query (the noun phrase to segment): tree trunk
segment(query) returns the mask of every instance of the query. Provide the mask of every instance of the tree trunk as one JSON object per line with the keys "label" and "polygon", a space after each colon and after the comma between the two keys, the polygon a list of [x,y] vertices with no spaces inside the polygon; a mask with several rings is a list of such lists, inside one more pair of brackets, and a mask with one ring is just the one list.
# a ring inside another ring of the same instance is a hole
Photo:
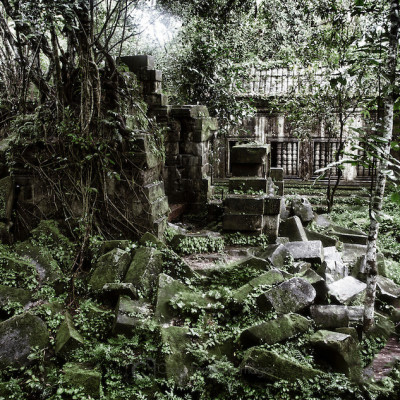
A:
{"label": "tree trunk", "polygon": [[376,246],[379,228],[379,223],[383,202],[386,180],[386,172],[388,165],[388,158],[390,154],[390,143],[392,139],[394,98],[394,89],[396,74],[397,53],[398,47],[399,19],[399,0],[392,0],[390,14],[390,26],[387,65],[387,75],[389,79],[386,96],[384,98],[383,137],[385,140],[382,150],[382,159],[378,165],[377,170],[377,177],[375,189],[370,209],[370,223],[367,246],[366,259],[367,286],[366,297],[364,307],[364,331],[368,331],[374,324],[374,306],[376,294],[377,266],[376,256],[377,250]]}

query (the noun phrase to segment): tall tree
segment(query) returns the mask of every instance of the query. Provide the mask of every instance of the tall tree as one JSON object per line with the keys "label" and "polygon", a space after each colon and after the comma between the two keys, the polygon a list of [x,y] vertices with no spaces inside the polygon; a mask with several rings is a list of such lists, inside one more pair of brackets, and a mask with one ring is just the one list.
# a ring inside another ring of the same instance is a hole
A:
{"label": "tall tree", "polygon": [[385,86],[385,93],[383,99],[384,114],[383,118],[382,131],[381,153],[378,161],[375,191],[371,202],[370,213],[370,226],[368,236],[366,259],[367,288],[364,311],[364,330],[367,331],[374,325],[374,309],[376,293],[376,285],[378,272],[377,265],[377,240],[379,229],[379,223],[384,197],[388,166],[393,130],[393,118],[395,98],[396,73],[400,20],[400,15],[399,0],[392,0],[390,4],[390,8],[387,51],[386,68],[387,83]]}

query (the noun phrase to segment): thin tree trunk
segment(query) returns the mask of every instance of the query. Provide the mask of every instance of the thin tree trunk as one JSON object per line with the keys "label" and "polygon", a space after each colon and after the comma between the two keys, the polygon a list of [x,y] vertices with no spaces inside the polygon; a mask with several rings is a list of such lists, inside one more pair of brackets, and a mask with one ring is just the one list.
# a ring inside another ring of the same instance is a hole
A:
{"label": "thin tree trunk", "polygon": [[386,176],[385,172],[388,166],[388,158],[390,154],[390,143],[392,139],[393,121],[394,95],[393,89],[395,84],[399,26],[399,0],[391,0],[389,42],[387,64],[387,70],[389,81],[386,95],[384,99],[383,138],[386,140],[382,150],[382,160],[379,162],[377,170],[377,178],[373,200],[371,203],[370,216],[370,225],[368,237],[366,257],[367,288],[364,309],[364,331],[368,331],[374,324],[374,306],[376,294],[376,284],[378,271],[376,258],[377,248],[377,240],[379,229],[379,223],[383,202],[386,180]]}

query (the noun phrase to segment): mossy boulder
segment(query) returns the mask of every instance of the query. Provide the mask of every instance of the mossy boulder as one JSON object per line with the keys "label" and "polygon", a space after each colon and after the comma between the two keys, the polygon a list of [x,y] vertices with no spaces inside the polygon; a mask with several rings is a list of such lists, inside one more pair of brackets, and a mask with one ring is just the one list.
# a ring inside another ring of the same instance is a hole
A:
{"label": "mossy boulder", "polygon": [[115,249],[105,254],[98,259],[96,265],[95,269],[89,281],[89,285],[93,291],[101,291],[105,284],[115,282],[122,279],[125,275],[131,261],[131,256],[129,252],[122,250],[116,247]]}
{"label": "mossy boulder", "polygon": [[249,375],[256,378],[264,380],[273,381],[281,380],[294,381],[298,379],[310,379],[322,374],[322,372],[307,366],[302,365],[296,361],[282,357],[271,351],[261,348],[253,347],[245,352],[243,360],[239,367],[244,376]]}
{"label": "mossy boulder", "polygon": [[84,340],[80,333],[75,329],[71,315],[67,312],[64,320],[60,326],[57,332],[55,346],[55,353],[63,357],[67,356],[70,352],[74,350],[83,344]]}
{"label": "mossy boulder", "polygon": [[118,301],[120,296],[126,296],[132,299],[138,299],[137,291],[135,287],[132,283],[120,282],[114,283],[108,283],[103,286],[102,291],[102,298],[105,302],[114,306]]}
{"label": "mossy boulder", "polygon": [[284,277],[280,271],[276,269],[273,269],[253,279],[248,283],[242,286],[233,293],[233,299],[239,303],[243,302],[253,290],[261,286],[271,286],[280,283],[284,281]]}
{"label": "mossy boulder", "polygon": [[313,319],[317,327],[326,329],[337,328],[361,325],[363,320],[363,314],[364,308],[359,306],[327,305],[315,305],[310,307],[310,312]]}
{"label": "mossy boulder", "polygon": [[241,332],[240,339],[241,344],[246,348],[248,347],[266,344],[274,344],[293,337],[306,331],[311,328],[312,322],[305,317],[295,314],[287,314],[280,317],[275,320],[264,322],[260,324],[252,326]]}
{"label": "mossy boulder", "polygon": [[173,380],[178,386],[184,386],[194,371],[194,365],[192,357],[187,353],[187,349],[191,342],[189,335],[189,329],[185,327],[172,326],[161,328],[161,333],[162,343],[164,350],[164,369],[165,377],[169,380]]}
{"label": "mossy boulder", "polygon": [[306,280],[302,278],[295,277],[288,280],[275,287],[264,292],[257,299],[257,304],[261,310],[267,311],[273,309],[277,312],[284,314],[292,312],[297,312],[311,305],[316,297],[316,292],[312,285]]}
{"label": "mossy boulder", "polygon": [[289,251],[281,244],[268,245],[267,249],[256,253],[256,257],[268,260],[274,267],[279,268],[284,268],[288,263],[291,259],[291,255]]}
{"label": "mossy boulder", "polygon": [[115,319],[113,327],[113,334],[131,334],[135,328],[135,327],[143,325],[144,321],[150,319],[152,314],[151,308],[149,304],[139,300],[133,300],[128,297],[124,296],[120,296],[115,312]]}
{"label": "mossy boulder", "polygon": [[89,369],[79,364],[73,363],[69,363],[64,365],[63,371],[64,375],[63,379],[65,383],[69,386],[73,388],[78,388],[82,390],[85,394],[91,398],[99,398],[101,394],[101,379],[102,377],[100,372],[92,369]]}
{"label": "mossy boulder", "polygon": [[342,333],[325,330],[320,330],[312,335],[310,338],[310,343],[317,351],[317,359],[321,364],[333,369],[338,372],[346,374],[351,379],[356,381],[360,379],[361,371],[361,359],[358,344],[351,335]]}
{"label": "mossy boulder", "polygon": [[14,317],[0,323],[0,367],[4,368],[8,366],[19,367],[28,365],[32,362],[28,358],[35,347],[41,350],[47,347],[49,340],[49,333],[45,323],[38,317],[28,312]]}

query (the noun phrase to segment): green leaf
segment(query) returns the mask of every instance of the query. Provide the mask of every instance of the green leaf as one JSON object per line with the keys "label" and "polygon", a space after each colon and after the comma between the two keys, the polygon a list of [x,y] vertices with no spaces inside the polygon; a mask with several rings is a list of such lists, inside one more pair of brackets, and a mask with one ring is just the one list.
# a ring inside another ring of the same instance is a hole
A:
{"label": "green leaf", "polygon": [[398,204],[400,204],[400,192],[395,192],[391,194],[390,198],[391,202]]}

